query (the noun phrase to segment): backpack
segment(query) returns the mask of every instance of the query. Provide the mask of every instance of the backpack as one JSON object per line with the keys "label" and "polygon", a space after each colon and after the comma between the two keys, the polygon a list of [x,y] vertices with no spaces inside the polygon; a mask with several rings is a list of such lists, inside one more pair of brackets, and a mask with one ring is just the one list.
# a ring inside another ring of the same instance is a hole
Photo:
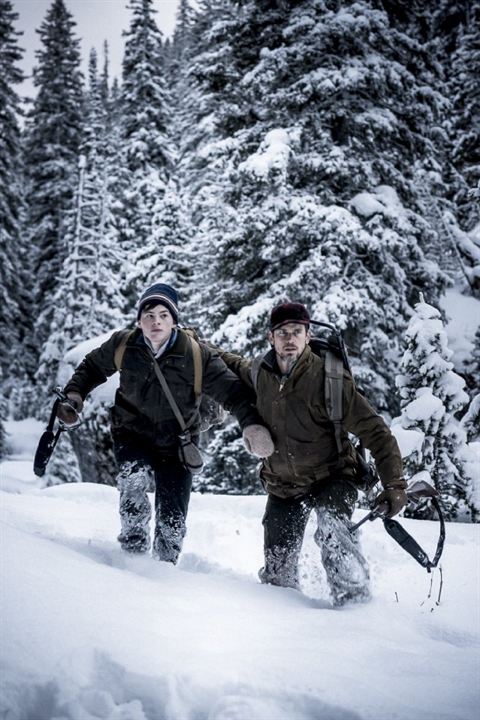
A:
{"label": "backpack", "polygon": [[[325,359],[325,402],[328,416],[333,425],[337,449],[339,454],[343,451],[342,438],[341,439],[343,414],[343,390],[344,368],[348,371],[355,383],[351,369],[345,344],[341,333],[331,324],[311,320],[311,324],[329,330],[328,334],[323,337],[312,336],[309,344],[313,353]],[[373,464],[367,462],[364,445],[360,440],[354,447],[356,455],[356,482],[365,492],[369,492],[380,480]],[[258,377],[263,357],[261,356],[254,359],[251,369],[251,376],[255,392],[257,389]]]}
{"label": "backpack", "polygon": [[[200,432],[204,432],[213,426],[222,424],[226,418],[226,413],[222,406],[215,400],[202,392],[203,380],[203,367],[200,347],[195,330],[188,328],[180,328],[187,334],[189,338],[192,351],[194,368],[194,391],[199,418],[198,429]],[[128,341],[135,330],[132,330],[124,335],[121,341],[115,351],[114,358],[114,362],[117,372],[121,370],[125,351]]]}

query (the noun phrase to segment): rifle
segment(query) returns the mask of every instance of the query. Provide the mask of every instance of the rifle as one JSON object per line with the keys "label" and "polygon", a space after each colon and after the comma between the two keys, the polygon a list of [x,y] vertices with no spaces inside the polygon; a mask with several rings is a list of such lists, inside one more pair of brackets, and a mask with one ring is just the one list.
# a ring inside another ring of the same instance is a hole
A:
{"label": "rifle", "polygon": [[425,552],[414,539],[397,521],[384,516],[388,511],[388,503],[383,503],[379,506],[374,508],[357,523],[349,528],[350,533],[354,532],[366,522],[381,518],[388,534],[407,552],[429,572],[437,566],[443,551],[445,539],[445,521],[438,500],[439,492],[425,481],[419,480],[412,483],[406,490],[408,501],[416,506],[426,499],[430,499],[437,512],[440,524],[440,532],[436,550],[433,560],[430,560]]}
{"label": "rifle", "polygon": [[[62,432],[72,430],[78,427],[81,423],[81,418],[79,414],[70,402],[65,394],[58,387],[53,390],[57,397],[53,404],[48,424],[46,429],[40,438],[34,459],[33,467],[35,475],[42,477],[45,473],[47,465]],[[75,412],[78,420],[72,425],[67,425],[57,418],[57,410],[60,403],[68,404]],[[56,418],[58,423],[58,427],[55,433],[53,430]]]}

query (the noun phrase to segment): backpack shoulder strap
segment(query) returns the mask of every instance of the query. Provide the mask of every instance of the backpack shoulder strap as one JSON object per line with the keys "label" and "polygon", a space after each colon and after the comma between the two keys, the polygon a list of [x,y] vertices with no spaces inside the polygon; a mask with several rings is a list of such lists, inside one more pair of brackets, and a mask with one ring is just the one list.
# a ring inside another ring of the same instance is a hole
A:
{"label": "backpack shoulder strap", "polygon": [[194,393],[198,403],[202,395],[203,373],[203,368],[200,345],[188,331],[187,334],[189,338],[193,356],[194,370]]}
{"label": "backpack shoulder strap", "polygon": [[253,386],[255,392],[257,392],[258,380],[259,373],[261,365],[263,360],[263,356],[258,356],[253,359],[251,364],[250,373]]}
{"label": "backpack shoulder strap", "polygon": [[325,354],[325,401],[328,416],[334,426],[335,437],[339,454],[343,450],[341,438],[341,434],[343,414],[343,378],[344,366],[343,361],[339,358],[331,351],[327,350]]}
{"label": "backpack shoulder strap", "polygon": [[123,359],[127,343],[135,331],[135,330],[125,332],[120,342],[115,351],[114,356],[114,363],[117,371],[120,371],[122,367]]}

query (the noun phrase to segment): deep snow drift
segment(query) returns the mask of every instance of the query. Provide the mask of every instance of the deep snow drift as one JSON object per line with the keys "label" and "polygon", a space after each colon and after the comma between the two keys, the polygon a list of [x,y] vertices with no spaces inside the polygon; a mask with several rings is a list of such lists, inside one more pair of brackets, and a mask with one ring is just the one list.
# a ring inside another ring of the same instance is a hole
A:
{"label": "deep snow drift", "polygon": [[[115,540],[118,531],[117,494],[113,488],[88,484],[66,485],[40,490],[31,470],[32,445],[40,429],[26,423],[16,427],[14,455],[0,466],[1,494],[0,717],[10,720],[356,720],[472,720],[477,717],[480,679],[480,643],[478,525],[449,524],[443,561],[444,587],[440,606],[435,603],[440,574],[434,573],[432,598],[428,599],[429,575],[390,539],[377,520],[363,529],[363,546],[371,565],[373,601],[333,611],[312,537],[313,520],[303,550],[303,593],[259,585],[256,574],[262,560],[261,519],[265,498],[192,495],[185,548],[178,567],[122,555]],[[402,520],[403,524],[429,553],[433,553],[438,533],[438,523]]]}

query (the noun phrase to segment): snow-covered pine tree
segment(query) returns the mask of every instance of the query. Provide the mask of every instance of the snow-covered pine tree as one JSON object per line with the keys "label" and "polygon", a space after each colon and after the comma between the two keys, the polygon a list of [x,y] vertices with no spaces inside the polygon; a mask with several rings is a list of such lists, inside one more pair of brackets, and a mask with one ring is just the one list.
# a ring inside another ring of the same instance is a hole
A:
{"label": "snow-covered pine tree", "polygon": [[153,233],[153,208],[164,195],[173,164],[174,150],[168,134],[169,114],[169,101],[162,60],[162,36],[154,17],[155,13],[152,0],[131,0],[129,6],[132,11],[132,17],[129,29],[125,34],[126,40],[123,64],[123,82],[121,90],[121,128],[125,165],[129,173],[128,182],[122,189],[118,211],[121,218],[121,240],[125,255],[129,257],[127,299],[128,308],[131,309],[148,279],[142,275],[142,269],[135,269],[131,255],[136,248],[143,247],[151,240]]}
{"label": "snow-covered pine tree", "polygon": [[190,228],[188,212],[178,190],[178,185],[171,180],[152,207],[151,230],[144,243],[133,249],[129,255],[128,270],[126,274],[126,287],[138,287],[138,293],[142,290],[140,283],[147,284],[159,279],[175,288],[179,295],[182,312],[182,321],[187,318],[185,301],[188,297],[192,272],[197,257],[190,247]]}
{"label": "snow-covered pine tree", "polygon": [[258,462],[246,451],[243,441],[236,424],[232,422],[221,428],[216,432],[208,447],[208,454],[202,474],[196,477],[194,483],[195,490],[201,492],[228,494],[242,494],[247,495],[260,494],[264,492],[258,473]]}
{"label": "snow-covered pine tree", "polygon": [[[33,76],[37,94],[27,120],[25,151],[25,163],[27,183],[27,209],[25,231],[33,251],[36,308],[42,319],[35,323],[35,341],[38,353],[42,352],[49,336],[54,306],[54,296],[61,267],[67,253],[65,238],[68,224],[74,204],[75,189],[78,185],[78,158],[83,120],[82,76],[80,70],[79,40],[74,36],[75,23],[63,0],[53,0],[39,31],[42,47],[36,52],[37,62]],[[40,387],[39,392],[43,396],[44,388]]]}
{"label": "snow-covered pine tree", "polygon": [[6,342],[5,351],[1,353],[0,366],[4,371],[10,369],[13,358],[18,358],[20,314],[18,300],[18,279],[19,273],[18,250],[21,243],[20,216],[21,206],[20,130],[18,120],[20,112],[20,101],[14,87],[24,79],[19,65],[23,52],[18,46],[18,37],[21,33],[17,32],[14,24],[19,14],[14,12],[10,0],[0,0],[0,105],[2,109],[0,113],[0,287],[2,311],[0,315],[0,333]]}
{"label": "snow-covered pine tree", "polygon": [[[286,298],[305,302],[317,318],[330,320],[341,328],[355,353],[354,372],[380,411],[397,412],[393,385],[401,335],[417,290],[428,286],[436,298],[446,281],[434,258],[438,235],[424,216],[416,174],[435,177],[437,148],[430,131],[444,102],[428,65],[423,47],[410,33],[391,23],[387,13],[374,2],[328,3],[318,2],[208,2],[191,30],[193,38],[201,27],[197,54],[191,58],[188,75],[195,100],[190,131],[182,134],[183,175],[191,184],[191,207],[197,245],[202,246],[206,262],[196,284],[201,292],[194,305],[202,309],[204,330],[209,333],[220,327],[213,339],[248,355],[263,350],[270,307]],[[219,288],[212,298],[211,287]]]}
{"label": "snow-covered pine tree", "polygon": [[462,419],[462,426],[466,433],[468,442],[475,442],[480,443],[480,392],[477,392],[472,398],[468,407],[467,412]]}
{"label": "snow-covered pine tree", "polygon": [[62,433],[54,452],[49,462],[42,482],[44,487],[49,487],[65,483],[70,483],[81,482],[82,478],[80,472],[79,464],[72,447],[73,433],[77,433],[77,429],[73,431]]}
{"label": "snow-covered pine tree", "polygon": [[[395,411],[392,368],[398,356],[398,337],[405,326],[409,305],[417,289],[428,285],[435,297],[446,280],[425,254],[434,250],[436,235],[421,215],[416,182],[412,170],[415,158],[422,157],[427,168],[436,154],[429,130],[442,99],[433,87],[425,92],[426,69],[419,81],[410,68],[416,54],[423,54],[419,43],[389,23],[388,15],[368,2],[329,4],[314,2],[272,4],[247,2],[229,21],[222,52],[228,59],[228,70],[224,69],[215,116],[214,138],[208,145],[208,161],[217,171],[213,180],[204,172],[200,198],[204,198],[199,232],[211,239],[214,261],[206,282],[204,307],[212,285],[220,287],[214,303],[208,302],[210,327],[223,323],[216,340],[235,344],[238,350],[249,353],[262,347],[269,308],[284,297],[305,301],[316,316],[332,321],[341,327],[359,359],[355,372],[380,409]],[[230,93],[230,78],[239,89]]]}
{"label": "snow-covered pine tree", "polygon": [[466,413],[462,419],[462,425],[467,434],[467,438],[469,442],[480,441],[480,328],[479,326],[474,339],[473,350],[470,362],[467,367],[466,378],[469,393],[471,398],[469,406]]}
{"label": "snow-covered pine tree", "polygon": [[436,27],[439,37],[440,61],[444,64],[447,90],[451,103],[445,122],[450,141],[451,183],[451,198],[454,204],[458,225],[465,232],[469,232],[480,223],[480,94],[478,90],[478,78],[480,74],[480,3],[469,0],[459,0],[454,3],[442,1],[436,11]]}
{"label": "snow-covered pine tree", "polygon": [[[173,52],[169,68],[169,75],[174,111],[172,130],[179,153],[176,174],[181,202],[188,207],[192,238],[191,251],[193,256],[191,286],[185,312],[202,331],[211,330],[206,320],[200,288],[207,286],[216,252],[214,245],[208,241],[211,227],[216,221],[221,227],[226,220],[219,205],[214,207],[218,200],[211,192],[211,186],[222,177],[222,168],[216,165],[210,153],[212,141],[218,136],[219,107],[228,97],[233,98],[238,90],[231,72],[238,77],[228,58],[230,23],[236,12],[241,12],[228,0],[201,0],[196,6],[194,14],[190,15],[186,2],[182,12],[178,16],[178,42],[182,46]],[[203,223],[206,207],[209,220]]]}
{"label": "snow-covered pine tree", "polygon": [[7,408],[7,403],[6,399],[4,395],[3,384],[3,371],[0,365],[0,461],[6,456],[7,452],[7,441],[6,432],[5,428],[4,423],[8,415]]}
{"label": "snow-covered pine tree", "polygon": [[20,101],[14,87],[24,79],[19,64],[23,54],[17,43],[20,33],[15,30],[15,22],[18,18],[10,0],[0,0],[0,209],[0,298],[1,302],[0,323],[0,333],[4,341],[0,361],[0,456],[4,455],[6,449],[3,422],[8,415],[6,395],[10,395],[13,387],[19,382],[27,348],[21,348],[22,326],[25,320],[22,312],[27,284],[23,271],[22,262],[25,256],[22,252],[21,213],[22,195],[20,157],[20,129],[19,125]]}
{"label": "snow-covered pine tree", "polygon": [[475,334],[473,349],[471,365],[471,388],[480,388],[480,325]]}
{"label": "snow-covered pine tree", "polygon": [[111,104],[110,89],[110,84],[109,67],[110,63],[109,54],[109,46],[107,41],[104,41],[103,48],[103,65],[101,74],[97,81],[99,87],[102,104],[104,109],[108,110]]}
{"label": "snow-covered pine tree", "polygon": [[[184,151],[187,145],[183,136],[191,130],[192,122],[192,97],[193,89],[188,80],[188,75],[190,67],[190,59],[193,49],[192,29],[194,22],[195,14],[188,0],[181,0],[177,10],[176,23],[172,41],[166,48],[164,43],[164,60],[165,74],[168,85],[172,112],[170,120],[171,126],[171,134],[177,147]],[[181,151],[178,158],[181,163]]]}
{"label": "snow-covered pine tree", "polygon": [[[98,76],[96,52],[92,49],[89,66],[89,86],[85,104],[86,115],[80,159],[79,182],[76,194],[76,208],[71,217],[67,232],[68,251],[61,270],[58,286],[54,295],[54,308],[50,336],[39,361],[38,381],[47,386],[54,380],[65,354],[79,343],[122,326],[124,322],[122,311],[125,302],[120,282],[120,278],[124,263],[121,255],[115,219],[116,190],[118,177],[115,130],[111,125],[102,85]],[[106,409],[100,402],[94,407],[87,403],[84,414],[84,424],[71,435],[71,443],[77,455],[83,479],[93,482],[103,479],[99,468],[106,466],[109,470],[108,477],[114,476],[114,460],[107,424],[105,420]],[[54,473],[57,483],[61,476],[59,463]],[[64,458],[70,444],[64,443]],[[59,378],[60,385],[66,378]]]}
{"label": "snow-covered pine tree", "polygon": [[[401,399],[401,416],[394,421],[404,429],[418,432],[422,440],[405,460],[406,476],[410,479],[421,473],[423,478],[427,472],[433,484],[441,494],[440,503],[448,520],[475,518],[480,510],[474,485],[474,481],[465,462],[466,448],[466,433],[455,416],[464,406],[468,400],[464,387],[464,380],[454,372],[447,337],[439,311],[421,299],[415,310],[406,332],[406,349],[401,361],[400,372],[396,379]],[[432,511],[428,508],[422,511],[412,510],[413,516],[430,517]]]}
{"label": "snow-covered pine tree", "polygon": [[119,249],[113,214],[114,196],[112,185],[115,171],[109,156],[109,138],[107,132],[107,114],[102,99],[101,87],[98,78],[96,53],[92,50],[89,69],[89,88],[86,104],[86,115],[79,163],[78,184],[75,195],[75,208],[64,225],[66,250],[57,285],[53,294],[53,313],[49,307],[40,314],[40,323],[47,310],[51,318],[50,333],[41,355],[37,378],[43,387],[56,376],[58,365],[65,353],[80,342],[118,327],[122,322],[121,308],[124,302],[119,279],[123,264]]}
{"label": "snow-covered pine tree", "polygon": [[191,50],[191,40],[192,30],[195,14],[193,9],[189,0],[179,0],[176,16],[176,21],[170,51],[170,57],[177,59],[180,67],[186,60]]}

